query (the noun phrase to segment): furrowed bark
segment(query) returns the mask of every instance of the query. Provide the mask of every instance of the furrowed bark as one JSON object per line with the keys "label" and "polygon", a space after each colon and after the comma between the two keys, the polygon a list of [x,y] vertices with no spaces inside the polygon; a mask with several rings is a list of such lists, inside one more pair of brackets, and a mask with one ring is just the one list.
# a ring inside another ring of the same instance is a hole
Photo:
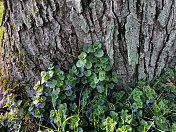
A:
{"label": "furrowed bark", "polygon": [[67,0],[15,0],[4,0],[5,8],[4,30],[1,47],[1,57],[3,65],[1,67],[1,84],[5,89],[14,88],[15,90],[23,93],[26,92],[29,98],[32,94],[32,88],[37,79],[39,79],[41,70],[46,70],[46,64],[53,62],[54,64],[58,64],[64,69],[68,69],[68,64],[73,63],[76,61],[74,57],[69,56],[63,53],[68,53],[77,56],[81,51],[83,44],[99,41],[103,42],[103,47],[110,59],[112,67],[117,73],[119,82],[118,83],[119,88],[130,86],[137,81],[144,79],[151,80],[162,72],[163,69],[169,66],[174,68],[176,64],[176,1],[172,0],[168,1],[164,0],[161,1],[157,0],[150,1],[146,0]]}

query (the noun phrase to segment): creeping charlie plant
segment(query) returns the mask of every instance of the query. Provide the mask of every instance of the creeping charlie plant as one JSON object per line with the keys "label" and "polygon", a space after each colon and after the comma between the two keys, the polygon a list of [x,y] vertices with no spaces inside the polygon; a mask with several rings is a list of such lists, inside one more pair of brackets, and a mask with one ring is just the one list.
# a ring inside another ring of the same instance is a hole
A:
{"label": "creeping charlie plant", "polygon": [[9,102],[6,104],[9,110],[6,114],[0,116],[0,130],[6,129],[13,130],[28,130],[30,125],[25,125],[29,122],[37,122],[36,127],[37,130],[46,132],[53,131],[63,132],[68,131],[80,132],[84,131],[95,132],[99,131],[114,132],[131,132],[163,131],[176,132],[176,116],[175,118],[176,110],[176,105],[175,101],[176,93],[175,78],[176,76],[173,70],[169,69],[160,77],[154,80],[149,84],[140,81],[136,87],[132,88],[121,89],[117,87],[118,81],[117,73],[112,70],[107,54],[102,49],[102,45],[99,41],[93,44],[85,44],[83,47],[83,51],[78,57],[72,56],[78,59],[76,63],[69,66],[69,70],[66,72],[62,70],[59,66],[48,65],[48,71],[41,71],[41,80],[36,83],[34,87],[34,95],[31,102],[23,102],[21,101],[15,102],[15,97],[9,96]]}

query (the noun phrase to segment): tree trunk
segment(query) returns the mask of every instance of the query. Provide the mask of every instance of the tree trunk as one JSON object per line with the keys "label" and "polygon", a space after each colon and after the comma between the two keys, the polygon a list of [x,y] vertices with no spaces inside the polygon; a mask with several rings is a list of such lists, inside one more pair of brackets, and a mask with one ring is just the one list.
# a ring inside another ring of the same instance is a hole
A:
{"label": "tree trunk", "polygon": [[174,67],[176,64],[176,0],[90,0],[9,0],[4,0],[4,17],[3,21],[4,25],[4,30],[2,38],[1,51],[1,57],[2,61],[1,70],[1,85],[6,88],[12,88],[23,93],[26,92],[28,96],[30,96],[34,84],[39,77],[42,70],[46,70],[46,64],[53,62],[54,64],[58,64],[64,69],[68,69],[68,64],[76,62],[74,58],[63,53],[68,53],[77,56],[81,52],[83,44],[89,43],[93,43],[97,41],[101,41],[104,49],[109,56],[113,69],[117,71],[119,87],[124,87],[132,85],[132,83],[142,79],[151,80],[162,72],[163,69],[169,66]]}

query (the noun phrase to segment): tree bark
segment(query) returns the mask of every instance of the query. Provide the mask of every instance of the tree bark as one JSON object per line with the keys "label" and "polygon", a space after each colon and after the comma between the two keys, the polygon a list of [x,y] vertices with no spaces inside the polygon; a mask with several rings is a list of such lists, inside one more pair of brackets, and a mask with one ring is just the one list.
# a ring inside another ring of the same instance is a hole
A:
{"label": "tree bark", "polygon": [[1,85],[6,88],[12,88],[23,93],[27,92],[27,96],[31,96],[33,86],[37,79],[39,79],[41,70],[46,70],[46,64],[53,62],[54,64],[58,64],[64,69],[68,69],[68,64],[76,62],[74,58],[63,53],[68,53],[77,56],[81,52],[83,44],[99,41],[103,42],[103,47],[110,59],[113,69],[116,70],[118,77],[118,86],[122,88],[123,87],[130,86],[139,80],[145,79],[150,81],[156,76],[160,74],[164,68],[169,67],[175,68],[176,62],[176,0],[90,0],[9,0],[4,0],[5,16],[3,21],[4,25],[4,30],[2,38],[1,51],[1,57],[2,61],[1,70]]}

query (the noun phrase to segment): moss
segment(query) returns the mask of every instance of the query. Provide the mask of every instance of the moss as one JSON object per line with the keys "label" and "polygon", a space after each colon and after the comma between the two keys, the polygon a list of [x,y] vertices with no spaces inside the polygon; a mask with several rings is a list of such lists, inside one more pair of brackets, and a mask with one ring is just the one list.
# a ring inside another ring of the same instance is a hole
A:
{"label": "moss", "polygon": [[20,68],[17,68],[18,73],[20,70]]}
{"label": "moss", "polygon": [[8,82],[9,84],[9,78],[11,77],[7,76],[6,77],[2,77],[2,79],[0,81],[0,85],[2,85],[3,89],[5,89],[6,91],[7,87]]}
{"label": "moss", "polygon": [[[1,23],[1,18],[3,14],[3,4],[4,3],[0,2],[0,21]],[[3,27],[4,26],[0,27],[0,39],[3,33]]]}
{"label": "moss", "polygon": [[23,69],[26,64],[27,66],[27,62],[26,57],[24,54],[24,59],[21,58],[21,55],[18,49],[17,48],[16,52],[15,52],[18,59],[19,60],[15,62],[15,63],[17,67],[16,71],[17,70],[19,72]]}
{"label": "moss", "polygon": [[5,90],[9,89],[12,90],[16,90],[17,88],[16,87],[18,83],[19,85],[20,81],[19,79],[14,80],[10,80],[10,76],[5,76],[7,77],[2,77],[2,79],[0,81],[0,85],[2,85],[2,88]]}
{"label": "moss", "polygon": [[20,81],[17,79],[15,81],[16,84],[19,84]]}

